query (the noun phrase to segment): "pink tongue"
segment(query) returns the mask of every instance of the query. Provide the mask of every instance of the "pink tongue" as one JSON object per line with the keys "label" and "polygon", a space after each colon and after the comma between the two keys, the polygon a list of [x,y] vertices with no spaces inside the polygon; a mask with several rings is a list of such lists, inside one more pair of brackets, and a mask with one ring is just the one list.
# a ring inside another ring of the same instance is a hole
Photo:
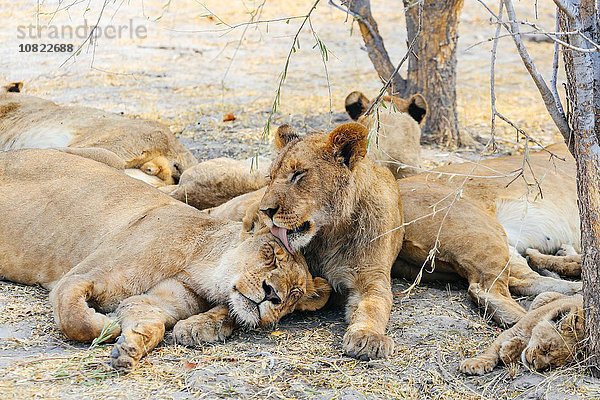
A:
{"label": "pink tongue", "polygon": [[274,225],[271,229],[271,233],[282,241],[287,250],[292,254],[296,254],[295,253],[292,247],[290,246],[287,235],[287,229],[279,227]]}

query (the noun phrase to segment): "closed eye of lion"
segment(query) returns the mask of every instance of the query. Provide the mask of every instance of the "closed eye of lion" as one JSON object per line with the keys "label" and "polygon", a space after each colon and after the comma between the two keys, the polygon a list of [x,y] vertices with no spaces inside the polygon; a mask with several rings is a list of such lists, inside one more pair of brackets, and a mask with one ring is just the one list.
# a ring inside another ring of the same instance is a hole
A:
{"label": "closed eye of lion", "polygon": [[289,254],[283,245],[267,230],[212,218],[101,163],[55,150],[19,150],[0,154],[0,207],[3,211],[0,226],[0,278],[24,284],[38,284],[50,290],[50,300],[57,325],[66,336],[76,341],[90,342],[108,326],[117,326],[111,333],[112,339],[119,338],[112,352],[112,366],[122,369],[130,369],[163,339],[165,330],[174,327],[175,341],[187,345],[222,340],[230,334],[236,324],[253,326],[273,323],[294,310],[315,310],[321,308],[328,299],[331,288],[324,279],[311,277],[303,256]]}

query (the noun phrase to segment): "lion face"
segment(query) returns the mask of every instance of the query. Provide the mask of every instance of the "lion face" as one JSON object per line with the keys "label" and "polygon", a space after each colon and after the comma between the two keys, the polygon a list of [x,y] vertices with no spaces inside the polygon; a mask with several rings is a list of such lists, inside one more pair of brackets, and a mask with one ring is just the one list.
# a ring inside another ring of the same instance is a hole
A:
{"label": "lion face", "polygon": [[580,307],[574,307],[559,310],[553,318],[540,321],[532,330],[531,338],[527,346],[521,355],[522,361],[525,365],[538,371],[547,370],[565,365],[575,360],[577,353],[579,343],[584,338],[583,311]]}
{"label": "lion face", "polygon": [[328,299],[332,287],[322,278],[312,278],[304,259],[300,254],[293,255],[287,252],[283,246],[268,233],[264,235],[258,235],[245,240],[236,252],[243,261],[242,272],[235,281],[228,300],[231,312],[241,323],[251,326],[266,325],[276,322],[284,316],[296,310],[316,310],[324,306]]}
{"label": "lion face", "polygon": [[261,201],[259,207],[263,221],[270,229],[273,235],[279,238],[291,254],[307,245],[319,230],[334,223],[336,218],[345,210],[343,199],[350,198],[354,187],[354,172],[366,154],[368,132],[366,128],[356,122],[341,125],[328,134],[311,134],[301,138],[285,125],[278,129],[275,140],[275,146],[281,151],[272,164],[269,176],[270,181],[264,196]]}

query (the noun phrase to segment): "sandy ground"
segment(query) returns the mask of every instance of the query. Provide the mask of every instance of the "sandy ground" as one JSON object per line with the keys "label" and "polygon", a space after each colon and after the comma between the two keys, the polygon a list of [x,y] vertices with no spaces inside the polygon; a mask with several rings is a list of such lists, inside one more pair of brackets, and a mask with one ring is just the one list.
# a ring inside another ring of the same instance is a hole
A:
{"label": "sandy ground", "polygon": [[[388,331],[397,343],[393,358],[365,363],[343,357],[340,345],[345,326],[340,310],[292,316],[270,329],[238,331],[228,342],[192,350],[173,345],[170,336],[129,375],[120,376],[108,367],[110,344],[91,348],[67,341],[55,327],[43,289],[0,282],[0,391],[2,398],[170,398],[205,397],[354,399],[359,398],[528,398],[600,398],[600,385],[577,366],[539,375],[518,366],[499,369],[485,377],[465,377],[456,372],[459,361],[485,347],[500,330],[481,317],[467,297],[464,285],[425,284],[406,296],[407,281],[394,281],[395,305]],[[0,15],[5,22],[0,29],[0,82],[25,80],[26,92],[65,104],[84,105],[165,122],[201,160],[223,155],[239,157],[270,153],[261,135],[272,106],[288,52],[301,19],[227,28],[251,20],[264,20],[305,15],[313,2],[295,0],[267,1],[258,16],[259,1],[108,2],[102,13],[101,24],[143,26],[148,30],[145,38],[100,38],[95,47],[84,46],[75,59],[64,53],[19,53],[19,43],[81,43],[82,39],[18,39],[19,28],[37,24],[37,1],[15,2],[0,0]],[[356,32],[344,14],[321,2],[313,14],[312,27],[329,50],[328,79],[312,33],[307,27],[299,36],[300,48],[292,54],[278,112],[274,116],[274,124],[289,122],[301,130],[325,129],[345,119],[342,100],[349,91],[359,89],[373,97],[381,87]],[[461,20],[458,74],[458,98],[461,129],[485,138],[489,133],[489,42],[470,47],[491,37],[494,30],[485,11],[475,0],[467,0]],[[545,144],[560,139],[508,37],[500,42],[497,83],[498,109]],[[102,2],[46,2],[40,5],[39,24],[68,25],[94,24],[101,11]],[[402,9],[393,1],[372,4],[392,60],[400,60],[406,48]],[[475,150],[455,153],[428,148],[424,151],[430,165],[476,156]],[[543,74],[550,72],[550,43],[527,43]],[[501,123],[498,134],[502,153],[520,151],[524,141],[516,143],[514,130]],[[552,30],[552,7],[539,3],[537,24]],[[535,20],[534,1],[517,3],[520,18]],[[223,123],[223,115],[231,111],[238,119]]]}

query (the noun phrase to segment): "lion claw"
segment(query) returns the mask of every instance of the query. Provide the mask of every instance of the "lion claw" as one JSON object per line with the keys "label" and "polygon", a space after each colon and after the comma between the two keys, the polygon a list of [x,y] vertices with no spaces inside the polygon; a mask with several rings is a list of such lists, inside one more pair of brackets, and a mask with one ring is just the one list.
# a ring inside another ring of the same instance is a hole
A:
{"label": "lion claw", "polygon": [[387,358],[393,353],[394,343],[392,339],[384,335],[367,330],[358,330],[354,331],[348,331],[344,336],[343,343],[344,353],[349,356],[356,358],[362,361],[368,361],[372,359]]}

